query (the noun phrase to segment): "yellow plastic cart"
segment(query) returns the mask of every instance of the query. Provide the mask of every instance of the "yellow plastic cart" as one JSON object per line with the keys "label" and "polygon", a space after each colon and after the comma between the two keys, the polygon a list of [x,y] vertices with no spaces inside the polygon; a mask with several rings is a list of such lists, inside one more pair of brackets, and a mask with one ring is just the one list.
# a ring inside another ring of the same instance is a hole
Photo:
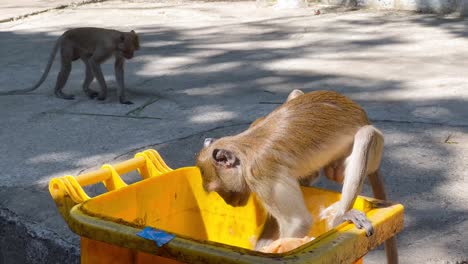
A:
{"label": "yellow plastic cart", "polygon": [[[292,251],[282,254],[268,254],[251,250],[262,229],[267,215],[253,195],[245,207],[232,207],[224,203],[221,197],[215,193],[206,194],[203,190],[199,170],[195,167],[185,167],[174,170],[168,167],[156,151],[150,149],[137,154],[134,158],[112,166],[106,163],[100,170],[74,177],[66,176],[52,179],[49,184],[49,190],[59,211],[72,231],[81,236],[81,263],[117,264],[122,263],[237,263],[345,263],[362,262],[362,256],[403,229],[403,206],[360,196],[356,200],[354,208],[365,212],[374,227],[374,235],[366,237],[365,231],[357,229],[353,224],[344,223],[331,230],[326,230],[325,222],[319,220],[318,215],[320,210],[339,200],[340,194],[332,191],[307,187],[302,188],[306,203],[315,221],[310,233],[316,239]],[[175,235],[173,240],[161,247],[156,246],[154,241],[144,239],[135,235],[147,226],[159,229]],[[102,182],[109,191],[92,198],[87,195],[82,187]],[[128,186],[119,176],[135,170],[139,171],[142,180]]]}

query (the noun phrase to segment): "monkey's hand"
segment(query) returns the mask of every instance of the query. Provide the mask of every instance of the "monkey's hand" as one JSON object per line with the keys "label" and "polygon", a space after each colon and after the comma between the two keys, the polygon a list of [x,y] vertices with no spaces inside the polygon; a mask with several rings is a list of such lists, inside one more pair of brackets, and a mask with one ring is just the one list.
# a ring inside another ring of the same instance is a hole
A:
{"label": "monkey's hand", "polygon": [[274,241],[269,245],[262,248],[261,247],[261,252],[268,253],[282,253],[287,252],[305,244],[313,240],[314,238],[312,237],[306,236],[303,238],[281,238]]}
{"label": "monkey's hand", "polygon": [[321,211],[320,216],[321,219],[326,221],[328,228],[332,228],[340,224],[345,221],[353,222],[358,229],[365,229],[367,236],[371,236],[374,232],[371,222],[368,219],[365,214],[357,210],[352,209],[343,214],[339,213],[338,212],[339,201],[330,206],[325,209]]}

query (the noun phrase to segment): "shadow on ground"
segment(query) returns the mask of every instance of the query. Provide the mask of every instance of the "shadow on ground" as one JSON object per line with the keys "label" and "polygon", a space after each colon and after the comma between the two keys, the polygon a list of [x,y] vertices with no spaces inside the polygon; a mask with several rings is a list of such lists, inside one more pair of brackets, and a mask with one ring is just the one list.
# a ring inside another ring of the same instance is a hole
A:
{"label": "shadow on ground", "polygon": [[[70,104],[54,98],[51,88],[58,70],[57,61],[46,83],[32,95],[16,96],[10,104],[5,97],[0,98],[7,112],[3,114],[5,124],[0,130],[0,138],[6,141],[21,141],[20,135],[28,135],[27,131],[12,131],[16,126],[35,127],[42,131],[41,141],[56,138],[57,143],[43,145],[32,142],[23,149],[21,160],[27,165],[36,167],[39,174],[30,176],[37,180],[21,182],[24,187],[62,171],[79,171],[94,164],[86,164],[86,157],[120,153],[120,159],[127,158],[137,150],[152,147],[158,149],[171,167],[191,165],[204,137],[218,137],[243,130],[256,118],[266,114],[284,100],[290,90],[297,88],[307,91],[323,89],[337,90],[353,98],[370,111],[390,112],[395,109],[395,115],[383,115],[369,113],[374,122],[396,140],[387,142],[383,169],[390,192],[391,199],[406,204],[407,226],[399,238],[405,246],[412,243],[407,239],[410,233],[447,233],[451,226],[462,222],[467,211],[452,209],[452,201],[444,201],[438,189],[453,176],[441,162],[456,156],[452,146],[439,137],[426,131],[448,124],[457,133],[468,132],[467,122],[453,123],[451,119],[466,120],[467,101],[461,99],[427,100],[415,101],[402,99],[396,101],[378,97],[381,93],[403,89],[404,84],[398,81],[363,78],[341,74],[324,74],[312,68],[307,71],[279,71],[270,65],[284,61],[340,53],[352,53],[405,43],[403,39],[393,36],[360,34],[354,29],[368,25],[393,24],[397,27],[403,18],[383,18],[370,20],[339,20],[325,28],[310,27],[300,28],[289,26],[290,22],[304,17],[289,17],[229,25],[202,27],[188,30],[166,27],[140,27],[142,48],[135,60],[129,61],[126,73],[129,95],[139,103],[123,111],[111,91],[109,103],[101,104],[85,99],[79,87],[84,74],[82,66],[77,62],[66,89],[80,96],[78,100]],[[40,33],[17,34],[10,32],[0,32],[0,46],[12,48],[0,50],[4,72],[0,75],[0,83],[13,79],[22,85],[31,84],[38,79],[56,36]],[[410,16],[411,23],[441,28],[457,37],[467,38],[467,22],[432,16]],[[358,34],[358,38],[339,41],[320,39],[296,46],[293,42],[283,46],[276,44],[280,40],[293,40],[305,33],[323,34]],[[93,127],[85,127],[79,132],[81,122],[71,123],[73,118],[109,127],[108,131],[97,129],[97,137],[107,137],[107,140],[87,138],[87,143],[72,139],[82,133],[93,133]],[[133,139],[121,139],[119,134],[128,126],[142,126]],[[415,160],[424,160],[425,152],[445,159],[433,161],[438,165],[418,164]],[[433,107],[444,110],[423,117],[418,114],[419,107]],[[7,169],[10,178],[21,177],[25,172],[21,165]],[[52,103],[42,104],[31,117],[36,108],[18,107],[18,103],[36,103],[42,100]],[[106,76],[115,92],[115,84],[112,80],[112,63],[104,66]],[[63,118],[63,127],[49,127],[46,123],[55,118]],[[423,206],[411,201],[415,198],[428,200]],[[417,142],[408,141],[397,142],[401,138],[414,138]],[[82,148],[87,144],[95,145],[94,149]],[[36,74],[23,76],[25,70]],[[68,139],[72,140],[70,144],[60,143]],[[1,87],[2,92],[14,87]],[[155,135],[165,130],[161,138]],[[99,192],[100,188],[93,188],[91,192]],[[374,58],[370,57],[367,61],[371,64]],[[62,158],[48,159],[57,155]],[[420,157],[413,160],[411,155]]]}

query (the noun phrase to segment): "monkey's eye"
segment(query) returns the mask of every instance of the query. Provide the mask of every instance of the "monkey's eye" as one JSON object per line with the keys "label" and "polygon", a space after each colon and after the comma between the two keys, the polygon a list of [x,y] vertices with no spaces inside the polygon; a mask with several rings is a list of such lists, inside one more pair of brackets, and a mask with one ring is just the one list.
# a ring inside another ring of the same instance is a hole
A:
{"label": "monkey's eye", "polygon": [[122,34],[120,37],[120,41],[122,42],[126,39],[125,38]]}

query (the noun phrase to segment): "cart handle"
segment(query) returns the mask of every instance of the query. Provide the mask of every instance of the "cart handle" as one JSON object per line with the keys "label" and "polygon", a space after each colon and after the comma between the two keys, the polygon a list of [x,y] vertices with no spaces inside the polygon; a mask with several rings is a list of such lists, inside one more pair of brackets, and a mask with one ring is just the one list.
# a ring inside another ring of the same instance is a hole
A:
{"label": "cart handle", "polygon": [[63,199],[65,196],[69,196],[76,204],[84,202],[90,198],[83,189],[82,187],[102,182],[108,191],[114,191],[128,185],[122,180],[121,175],[125,174],[132,171],[137,170],[142,178],[145,179],[166,173],[172,170],[164,161],[156,150],[150,149],[137,153],[134,158],[113,165],[107,164],[103,165],[99,170],[90,172],[74,177],[70,175],[66,175],[61,177],[51,179],[49,183],[49,191],[56,202]]}

